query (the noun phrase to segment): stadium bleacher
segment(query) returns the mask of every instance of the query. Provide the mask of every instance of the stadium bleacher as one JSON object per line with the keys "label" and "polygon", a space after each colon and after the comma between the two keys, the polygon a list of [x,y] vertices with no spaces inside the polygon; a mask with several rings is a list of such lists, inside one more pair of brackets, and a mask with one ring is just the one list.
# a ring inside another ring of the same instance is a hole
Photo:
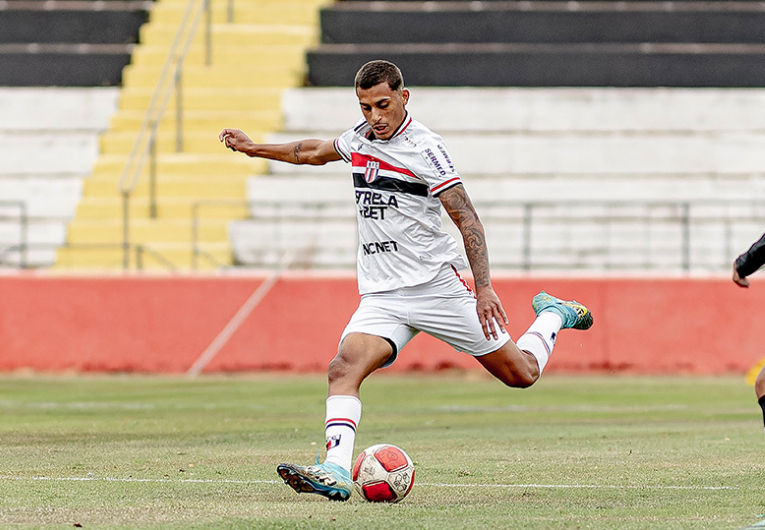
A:
{"label": "stadium bleacher", "polygon": [[6,0],[0,7],[0,86],[118,86],[121,82],[122,69],[128,64],[141,25],[146,22],[152,1],[144,0]]}
{"label": "stadium bleacher", "polygon": [[315,86],[345,86],[351,83],[358,65],[378,57],[386,57],[408,72],[411,86],[636,86],[753,87],[765,85],[765,69],[761,68],[765,50],[765,12],[760,1],[716,2],[686,0],[642,2],[632,1],[492,1],[366,2],[345,0],[322,10],[322,45],[308,53],[309,81]]}
{"label": "stadium bleacher", "polygon": [[62,0],[58,1],[9,0],[0,4],[0,158],[3,162],[0,166],[0,266],[46,267],[54,264],[56,247],[65,243],[67,224],[73,216],[82,191],[82,179],[90,170],[98,154],[98,135],[106,129],[109,117],[115,110],[123,68],[128,62],[141,25],[146,21],[151,2],[143,1]]}
{"label": "stadium bleacher", "polygon": [[[765,92],[754,88],[765,85],[761,60],[765,42],[762,3],[654,2],[363,2],[350,0],[334,3],[321,11],[322,43],[307,53],[310,87],[284,95],[285,133],[268,137],[275,142],[305,137],[333,137],[361,117],[351,88],[356,69],[367,60],[384,57],[400,65],[413,95],[409,107],[415,117],[443,135],[488,228],[495,267],[513,269],[598,269],[726,272],[733,254],[761,231],[763,182],[761,110]],[[309,250],[317,266],[352,266],[355,240],[345,235],[346,249],[340,252],[315,223],[284,213],[300,229],[277,227],[253,207],[254,219],[232,223],[232,243],[240,263],[275,265],[278,257],[258,245],[259,238],[286,249],[303,245],[306,233],[316,232]],[[288,190],[305,189],[309,198],[317,192],[317,173],[336,195],[326,198],[327,204],[349,198],[348,168],[339,163],[313,169],[272,163],[273,177],[249,180],[250,197],[278,202],[294,196]],[[335,225],[335,210],[313,204],[310,215],[327,216],[327,225]],[[548,222],[524,225],[524,215],[547,216]],[[557,202],[538,206],[531,213],[518,203]]]}
{"label": "stadium bleacher", "polygon": [[[192,224],[198,222],[199,248],[211,257],[203,266],[274,266],[287,249],[300,249],[305,267],[352,267],[355,243],[347,166],[340,164],[308,169],[284,164],[265,164],[223,151],[214,139],[222,126],[242,127],[256,139],[279,141],[301,137],[332,137],[360,117],[351,86],[356,69],[368,59],[384,57],[400,64],[413,94],[410,109],[415,117],[444,136],[492,237],[493,265],[506,269],[613,268],[617,269],[688,270],[689,259],[703,272],[727,269],[730,256],[759,234],[764,213],[758,203],[764,192],[762,163],[765,32],[763,2],[660,1],[581,2],[573,1],[343,1],[323,4],[321,0],[252,3],[238,0],[233,24],[225,20],[227,3],[213,2],[214,65],[202,64],[202,34],[195,39],[183,78],[185,149],[174,153],[174,106],[166,113],[158,140],[159,217],[148,216],[147,181],[142,178],[131,204],[133,244],[149,244],[180,270],[193,264]],[[0,200],[15,203],[0,208],[0,265],[99,269],[122,268],[120,175],[186,1],[53,0],[39,3],[10,0],[0,5],[0,96],[1,134]],[[210,198],[243,202],[248,197],[254,202],[249,220],[236,220],[236,208],[213,206],[194,218],[193,205]],[[28,243],[43,245],[23,256],[16,250],[26,229]],[[77,251],[72,244],[113,245],[107,252]],[[684,225],[689,200],[701,222]],[[31,223],[19,224],[18,203],[24,203]],[[31,61],[57,53],[56,67]],[[547,223],[524,224],[529,217],[549,219]],[[87,62],[104,59],[109,54],[109,68]],[[305,200],[295,200],[293,190],[303,189]],[[69,243],[57,252],[41,247]],[[615,206],[618,201],[632,201],[631,209]],[[290,222],[263,221],[274,214]],[[722,201],[730,203],[701,206],[702,201]],[[70,79],[82,67],[90,73]],[[302,213],[284,203],[297,201]],[[30,26],[45,32],[31,37]],[[309,87],[291,90],[305,79]],[[22,106],[32,111],[22,118]]]}

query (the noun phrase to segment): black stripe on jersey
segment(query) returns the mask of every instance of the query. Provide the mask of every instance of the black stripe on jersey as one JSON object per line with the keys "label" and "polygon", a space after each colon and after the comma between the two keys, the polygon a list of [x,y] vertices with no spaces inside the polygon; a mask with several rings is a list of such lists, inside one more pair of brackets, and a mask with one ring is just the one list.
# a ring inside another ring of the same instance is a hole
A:
{"label": "black stripe on jersey", "polygon": [[365,180],[363,173],[354,173],[354,186],[358,188],[366,188],[404,193],[423,197],[427,197],[429,193],[429,188],[426,184],[414,183],[386,177],[379,177],[370,183]]}

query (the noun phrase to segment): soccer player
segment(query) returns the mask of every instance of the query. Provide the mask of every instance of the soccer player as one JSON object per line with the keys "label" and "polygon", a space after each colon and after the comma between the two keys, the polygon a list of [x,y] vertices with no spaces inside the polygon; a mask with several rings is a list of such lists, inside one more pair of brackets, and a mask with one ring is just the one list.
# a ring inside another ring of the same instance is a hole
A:
{"label": "soccer player", "polygon": [[[749,287],[750,283],[747,277],[757,271],[765,262],[765,233],[761,238],[750,247],[748,251],[742,254],[734,261],[733,268],[733,281],[738,285],[745,288]],[[757,376],[754,384],[756,396],[763,412],[763,420],[765,423],[765,367],[763,367]]]}
{"label": "soccer player", "polygon": [[[224,129],[218,137],[228,148],[247,155],[297,164],[319,165],[341,160],[351,164],[355,193],[359,239],[357,274],[361,302],[341,336],[337,354],[329,364],[325,423],[326,457],[323,463],[307,466],[283,463],[276,468],[283,481],[298,492],[316,493],[333,500],[348,500],[352,491],[351,469],[356,432],[362,409],[359,393],[361,383],[374,371],[392,364],[403,347],[421,330],[476,358],[485,369],[507,386],[525,388],[537,381],[549,359],[559,331],[566,328],[587,329],[592,325],[592,313],[581,303],[560,300],[542,291],[533,298],[532,307],[538,317],[515,344],[506,332],[507,316],[491,282],[485,232],[442,138],[411,117],[406,108],[410,96],[397,65],[379,59],[363,65],[356,75],[355,87],[363,118],[352,128],[333,140],[310,139],[283,144],[255,144],[240,130]],[[441,210],[442,205],[460,231],[474,282],[474,292],[457,272],[467,266],[453,238],[441,229]]]}

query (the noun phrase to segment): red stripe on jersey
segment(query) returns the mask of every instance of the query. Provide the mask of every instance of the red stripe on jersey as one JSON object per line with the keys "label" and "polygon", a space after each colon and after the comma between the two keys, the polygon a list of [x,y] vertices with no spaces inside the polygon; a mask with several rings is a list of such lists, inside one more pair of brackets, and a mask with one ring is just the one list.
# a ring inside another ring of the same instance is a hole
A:
{"label": "red stripe on jersey", "polygon": [[437,191],[445,186],[449,185],[449,184],[460,180],[460,177],[455,177],[453,178],[448,180],[442,183],[435,187],[431,190],[432,193],[436,193]]}
{"label": "red stripe on jersey", "polygon": [[474,292],[470,286],[461,276],[457,270],[454,266],[451,266],[451,267],[458,279],[465,287],[470,294],[475,298],[476,296]]}
{"label": "red stripe on jersey", "polygon": [[379,169],[391,171],[412,177],[418,178],[414,173],[407,169],[394,166],[384,161],[374,157],[365,155],[355,152],[352,155],[352,165],[355,167],[366,167],[367,161],[373,161],[379,163]]}

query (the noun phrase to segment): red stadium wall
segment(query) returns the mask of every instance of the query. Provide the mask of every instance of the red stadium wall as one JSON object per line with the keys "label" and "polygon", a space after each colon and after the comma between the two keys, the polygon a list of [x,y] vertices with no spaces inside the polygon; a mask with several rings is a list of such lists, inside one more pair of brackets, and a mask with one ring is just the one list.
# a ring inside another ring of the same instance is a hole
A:
{"label": "red stadium wall", "polygon": [[[190,368],[267,276],[182,277],[62,277],[34,274],[0,275],[0,372],[24,369],[52,371],[184,373]],[[577,298],[593,310],[594,326],[588,332],[568,331],[561,334],[547,372],[712,373],[745,372],[765,355],[757,323],[765,319],[764,286],[755,280],[750,290],[740,289],[728,279],[551,279],[514,277],[495,279],[495,285],[510,319],[509,331],[517,339],[534,318],[529,299],[541,289],[563,298]],[[300,275],[292,273],[281,278],[207,366],[206,372],[267,370],[324,371],[336,349],[339,336],[359,300],[352,276]],[[405,349],[390,371],[478,368],[476,360],[422,334]]]}

